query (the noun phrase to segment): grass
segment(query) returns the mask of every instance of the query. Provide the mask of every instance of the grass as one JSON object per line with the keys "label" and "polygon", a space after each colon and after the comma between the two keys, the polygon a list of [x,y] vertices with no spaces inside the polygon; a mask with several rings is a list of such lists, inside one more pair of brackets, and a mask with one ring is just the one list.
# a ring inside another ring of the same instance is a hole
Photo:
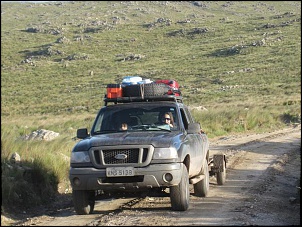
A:
{"label": "grass", "polygon": [[[7,209],[17,205],[36,205],[47,202],[51,196],[57,194],[58,182],[68,182],[68,172],[69,164],[66,160],[76,142],[74,139],[77,128],[84,127],[90,128],[95,115],[103,103],[107,83],[120,83],[124,76],[137,75],[153,80],[160,79],[173,79],[179,82],[185,103],[191,107],[203,107],[208,110],[198,111],[194,109],[193,114],[210,138],[236,133],[269,131],[295,123],[301,123],[301,1],[276,1],[244,2],[228,1],[200,2],[199,7],[197,2],[115,2],[111,1],[93,2],[75,2],[22,3],[1,1],[1,156],[2,176],[2,209]],[[45,129],[54,131],[60,134],[54,141],[24,141],[19,138],[38,129]],[[10,162],[10,157],[15,151],[21,155],[21,165],[31,173],[24,178],[27,173]],[[43,178],[40,185],[35,185],[30,176],[37,174]],[[134,53],[143,57],[134,61],[122,60]],[[21,192],[19,188],[29,188]]]}

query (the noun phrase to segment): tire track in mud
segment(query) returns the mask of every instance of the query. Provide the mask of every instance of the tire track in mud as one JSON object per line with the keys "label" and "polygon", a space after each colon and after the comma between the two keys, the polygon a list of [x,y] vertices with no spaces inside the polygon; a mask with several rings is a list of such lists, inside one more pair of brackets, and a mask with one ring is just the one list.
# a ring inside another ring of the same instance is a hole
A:
{"label": "tire track in mud", "polygon": [[120,212],[126,207],[130,207],[137,203],[142,199],[138,198],[109,198],[102,200],[97,200],[95,206],[95,210],[92,214],[88,215],[77,215],[75,212],[73,207],[69,207],[65,209],[63,209],[58,212],[53,212],[52,214],[39,216],[27,219],[27,221],[16,224],[16,226],[31,226],[35,225],[44,226],[79,226],[96,225],[100,219],[104,219],[111,216],[116,215]]}

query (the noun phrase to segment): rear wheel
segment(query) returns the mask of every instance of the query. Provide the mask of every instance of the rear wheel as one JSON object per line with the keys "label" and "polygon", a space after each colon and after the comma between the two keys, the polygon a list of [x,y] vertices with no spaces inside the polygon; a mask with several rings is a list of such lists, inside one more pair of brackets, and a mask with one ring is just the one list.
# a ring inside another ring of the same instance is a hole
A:
{"label": "rear wheel", "polygon": [[170,198],[172,210],[179,211],[184,211],[188,209],[189,205],[189,199],[190,195],[189,188],[189,178],[187,169],[185,165],[183,165],[182,170],[182,175],[180,183],[176,186],[172,186],[170,189]]}
{"label": "rear wheel", "polygon": [[209,189],[209,172],[207,159],[205,159],[204,166],[203,170],[202,170],[201,174],[204,175],[204,179],[200,181],[195,184],[194,185],[194,195],[200,197],[206,197],[208,193]]}
{"label": "rear wheel", "polygon": [[95,201],[95,191],[79,190],[73,190],[72,193],[74,206],[76,213],[80,215],[84,215],[92,213],[94,209]]}

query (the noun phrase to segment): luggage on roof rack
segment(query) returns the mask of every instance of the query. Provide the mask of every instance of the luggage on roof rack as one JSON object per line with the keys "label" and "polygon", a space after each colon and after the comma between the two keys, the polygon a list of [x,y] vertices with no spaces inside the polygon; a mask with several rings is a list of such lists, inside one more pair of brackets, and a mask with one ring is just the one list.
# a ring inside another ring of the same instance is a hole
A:
{"label": "luggage on roof rack", "polygon": [[143,81],[142,77],[138,76],[125,76],[122,81],[121,85],[124,87],[129,85],[138,84],[138,83]]}
{"label": "luggage on roof rack", "polygon": [[147,84],[140,84],[130,85],[123,87],[123,97],[134,97],[143,96],[141,97],[148,96],[161,96],[169,94],[169,86],[165,84],[149,83]]}
{"label": "luggage on roof rack", "polygon": [[109,102],[120,103],[131,102],[154,101],[171,101],[182,102],[182,99],[178,83],[173,80],[157,80],[156,82],[152,82],[149,80],[152,83],[141,83],[141,77],[135,76],[124,77],[122,84],[107,84],[107,92],[104,99],[105,105]]}
{"label": "luggage on roof rack", "polygon": [[107,98],[116,98],[121,97],[123,96],[122,89],[122,85],[120,84],[108,84],[106,90],[107,88]]}
{"label": "luggage on roof rack", "polygon": [[168,80],[164,79],[166,80],[156,80],[155,83],[158,84],[165,84],[170,87],[169,88],[168,94],[175,94],[177,96],[181,96],[181,91],[180,91],[178,82],[174,80]]}

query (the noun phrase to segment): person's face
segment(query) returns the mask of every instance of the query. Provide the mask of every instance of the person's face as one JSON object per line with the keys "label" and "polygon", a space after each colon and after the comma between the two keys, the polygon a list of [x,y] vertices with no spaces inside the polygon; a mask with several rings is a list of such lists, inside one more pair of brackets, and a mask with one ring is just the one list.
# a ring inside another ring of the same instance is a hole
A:
{"label": "person's face", "polygon": [[126,124],[122,124],[122,128],[121,126],[122,130],[127,130],[127,125]]}
{"label": "person's face", "polygon": [[169,115],[167,114],[165,114],[163,120],[164,123],[169,124],[171,123],[171,120]]}

